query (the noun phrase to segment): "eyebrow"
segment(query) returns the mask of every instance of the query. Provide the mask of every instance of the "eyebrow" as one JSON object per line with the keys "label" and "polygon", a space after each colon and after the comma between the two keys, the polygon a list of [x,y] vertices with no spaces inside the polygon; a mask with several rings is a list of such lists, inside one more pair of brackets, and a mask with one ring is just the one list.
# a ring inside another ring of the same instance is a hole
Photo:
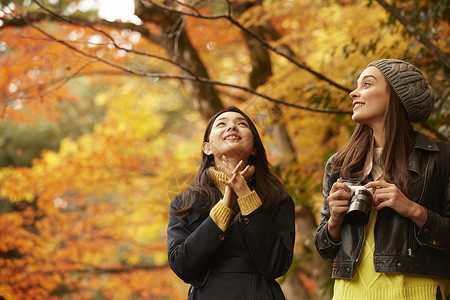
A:
{"label": "eyebrow", "polygon": [[239,120],[247,121],[244,117],[238,117],[234,119]]}
{"label": "eyebrow", "polygon": [[370,77],[376,80],[378,79],[373,75],[366,75],[362,78],[360,79],[362,80],[366,79]]}
{"label": "eyebrow", "polygon": [[[230,118],[226,117],[218,117],[220,118],[216,119],[216,121],[224,120],[228,120]],[[247,120],[243,117],[236,117],[235,120],[242,120],[247,122]]]}

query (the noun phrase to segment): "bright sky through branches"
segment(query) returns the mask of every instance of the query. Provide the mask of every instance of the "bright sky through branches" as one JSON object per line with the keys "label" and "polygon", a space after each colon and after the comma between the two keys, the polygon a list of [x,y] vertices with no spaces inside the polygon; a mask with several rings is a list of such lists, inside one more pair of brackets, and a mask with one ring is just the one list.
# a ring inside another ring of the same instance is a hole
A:
{"label": "bright sky through branches", "polygon": [[130,21],[134,15],[134,0],[98,0],[99,8],[99,17],[100,17],[109,21],[121,20],[122,21]]}

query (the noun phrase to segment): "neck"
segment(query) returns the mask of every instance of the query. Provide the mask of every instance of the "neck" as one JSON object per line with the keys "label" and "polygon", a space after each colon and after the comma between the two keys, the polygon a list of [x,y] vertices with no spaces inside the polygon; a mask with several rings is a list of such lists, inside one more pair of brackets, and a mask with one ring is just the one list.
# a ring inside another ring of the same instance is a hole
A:
{"label": "neck", "polygon": [[374,146],[377,147],[383,148],[385,144],[385,140],[384,127],[377,128],[373,127],[373,133],[375,141],[375,142]]}
{"label": "neck", "polygon": [[[227,161],[228,165],[234,169],[237,164],[242,160],[243,161],[242,168],[242,169],[246,167],[248,163],[248,158],[245,159],[237,157],[227,157]],[[217,166],[223,166],[223,162],[221,158],[218,158],[214,157],[216,167]]]}

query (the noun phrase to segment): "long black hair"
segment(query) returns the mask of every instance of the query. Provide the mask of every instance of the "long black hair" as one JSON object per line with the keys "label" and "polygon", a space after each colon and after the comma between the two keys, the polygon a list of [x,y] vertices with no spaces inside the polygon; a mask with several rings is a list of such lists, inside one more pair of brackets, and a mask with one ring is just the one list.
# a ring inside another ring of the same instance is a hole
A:
{"label": "long black hair", "polygon": [[[248,115],[235,106],[231,106],[215,114],[209,121],[206,127],[204,135],[203,142],[208,142],[214,121],[216,120],[218,116],[226,112],[235,112],[241,114],[247,122],[252,133],[253,139],[253,144],[256,151],[256,155],[250,155],[249,164],[255,166],[255,173],[249,181],[253,181],[252,185],[259,196],[265,208],[269,210],[273,208],[287,198],[288,194],[282,183],[271,171],[269,163],[267,159],[266,152],[256,127]],[[205,154],[202,150],[202,156],[199,169],[193,183],[180,196],[182,203],[181,209],[173,213],[179,216],[183,216],[187,215],[195,202],[200,199],[203,199],[202,208],[204,211],[208,211],[218,202],[222,195],[218,188],[216,188],[208,170],[210,167],[215,165],[214,156]]]}

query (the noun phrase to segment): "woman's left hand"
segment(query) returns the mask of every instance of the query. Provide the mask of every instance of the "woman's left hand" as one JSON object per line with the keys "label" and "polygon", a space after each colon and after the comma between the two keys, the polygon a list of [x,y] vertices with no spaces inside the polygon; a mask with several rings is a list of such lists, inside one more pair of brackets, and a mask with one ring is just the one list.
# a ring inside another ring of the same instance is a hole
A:
{"label": "woman's left hand", "polygon": [[228,181],[220,179],[218,180],[230,188],[236,193],[237,197],[242,197],[250,193],[251,191],[247,184],[246,180],[245,180],[244,176],[247,172],[250,166],[246,166],[242,171],[243,164],[242,160],[233,168],[228,162],[224,156],[222,161],[223,165],[218,168],[223,172],[230,178]]}
{"label": "woman's left hand", "polygon": [[389,183],[383,180],[379,180],[368,183],[364,186],[367,188],[374,188],[374,206],[377,211],[383,208],[388,207],[393,209],[402,216],[410,218],[414,222],[420,227],[425,223],[426,219],[426,212],[425,208],[418,204],[412,201],[404,195],[400,189],[394,184]]}

